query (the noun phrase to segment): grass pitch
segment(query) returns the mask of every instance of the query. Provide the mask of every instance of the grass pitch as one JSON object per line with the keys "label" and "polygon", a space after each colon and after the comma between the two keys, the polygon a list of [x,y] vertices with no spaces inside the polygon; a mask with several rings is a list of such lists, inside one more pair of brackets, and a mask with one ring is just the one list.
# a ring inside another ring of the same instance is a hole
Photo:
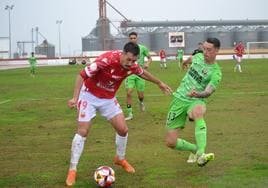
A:
{"label": "grass pitch", "polygon": [[[134,98],[134,119],[128,122],[129,132],[129,138],[126,157],[136,168],[136,174],[127,174],[119,167],[114,165],[112,161],[115,154],[114,138],[115,134],[110,125],[100,116],[94,119],[94,123],[87,140],[78,168],[78,174],[76,187],[96,187],[93,177],[94,170],[99,166],[104,165],[110,166],[115,170],[116,178],[116,183],[114,187],[141,187],[145,188],[158,187],[170,188],[183,187],[268,187],[268,95],[268,60],[245,60],[242,65],[243,73],[233,73],[234,61],[220,61],[223,73],[223,79],[217,91],[208,100],[206,118],[208,130],[208,139],[207,152],[215,152],[215,159],[202,169],[195,164],[186,164],[188,153],[168,149],[164,144],[166,116],[171,96],[164,96],[156,86],[147,82],[145,96],[146,112],[140,113],[135,94]],[[29,69],[21,69],[0,71],[0,187],[64,187],[66,175],[69,166],[71,142],[76,128],[76,112],[67,108],[67,102],[72,96],[75,78],[82,66],[76,66],[48,67],[37,67],[37,76],[33,78],[29,74]],[[185,72],[179,70],[176,63],[168,63],[168,69],[159,69],[159,62],[154,62],[150,68],[150,71],[171,86],[175,90]],[[181,134],[182,138],[194,142],[194,124],[189,121]],[[125,94],[123,83],[117,96],[122,108],[125,109]]]}

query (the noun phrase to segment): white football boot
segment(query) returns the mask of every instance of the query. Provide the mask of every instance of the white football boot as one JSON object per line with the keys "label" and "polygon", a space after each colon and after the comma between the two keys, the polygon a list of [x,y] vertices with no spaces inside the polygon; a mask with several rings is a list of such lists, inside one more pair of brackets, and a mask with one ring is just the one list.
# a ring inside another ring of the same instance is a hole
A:
{"label": "white football boot", "polygon": [[195,163],[197,160],[197,155],[191,152],[188,158],[187,163]]}
{"label": "white football boot", "polygon": [[209,161],[214,160],[214,157],[215,159],[214,153],[209,153],[207,154],[203,153],[202,155],[198,157],[197,162],[198,166],[202,167],[206,165]]}

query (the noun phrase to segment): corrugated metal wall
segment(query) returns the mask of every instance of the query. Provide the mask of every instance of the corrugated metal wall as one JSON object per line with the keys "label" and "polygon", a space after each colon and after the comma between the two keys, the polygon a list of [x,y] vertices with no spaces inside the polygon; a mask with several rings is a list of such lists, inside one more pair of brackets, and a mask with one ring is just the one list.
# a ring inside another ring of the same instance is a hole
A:
{"label": "corrugated metal wall", "polygon": [[[185,46],[184,50],[185,54],[192,54],[193,50],[197,48],[199,42],[203,42],[207,37],[214,37],[218,38],[221,42],[221,49],[230,49],[234,47],[234,43],[241,41],[245,44],[251,41],[268,41],[268,27],[249,27],[251,26],[229,27],[218,26],[210,27],[201,27],[197,26],[195,27],[183,27],[185,28],[175,30],[168,27],[161,27],[149,32],[141,28],[132,28],[128,30],[125,34],[121,34],[114,37],[110,42],[112,43],[110,46],[111,50],[114,49],[122,49],[125,43],[128,42],[128,34],[133,31],[138,32],[138,40],[140,44],[143,44],[148,47],[151,51],[155,51],[157,54],[161,49],[165,49],[168,54],[176,53],[177,48],[170,48],[168,42],[169,32],[184,32],[185,40]],[[101,50],[101,46],[100,41],[98,37],[91,35],[82,38],[82,51],[96,51]],[[262,46],[268,46],[263,44],[262,44]],[[95,32],[95,29],[91,30]],[[257,44],[256,47],[260,47]]]}

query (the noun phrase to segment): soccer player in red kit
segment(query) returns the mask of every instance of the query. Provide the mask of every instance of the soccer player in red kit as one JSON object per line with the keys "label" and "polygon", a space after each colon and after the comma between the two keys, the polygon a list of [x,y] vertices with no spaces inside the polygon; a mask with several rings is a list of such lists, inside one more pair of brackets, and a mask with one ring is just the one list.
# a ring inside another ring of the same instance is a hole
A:
{"label": "soccer player in red kit", "polygon": [[[139,66],[136,61],[139,54],[139,46],[131,42],[124,45],[123,52],[117,51],[110,51],[101,55],[92,63],[83,69],[77,77],[74,89],[73,98],[68,101],[68,105],[70,108],[78,106],[77,105],[78,98],[80,103],[78,115],[78,127],[75,135],[72,141],[70,165],[66,181],[66,186],[71,186],[75,184],[77,167],[80,156],[81,156],[86,138],[92,125],[91,121],[96,115],[96,110],[111,123],[116,132],[116,137],[115,141],[116,145],[116,155],[114,159],[114,163],[123,167],[124,170],[130,173],[134,173],[135,169],[128,162],[125,158],[125,154],[128,134],[128,128],[121,108],[115,97],[116,92],[124,79],[131,74],[135,74],[159,86],[160,89],[167,94],[172,93],[170,87]],[[81,88],[84,83],[84,92],[80,92]]]}
{"label": "soccer player in red kit", "polygon": [[235,56],[236,64],[234,68],[234,72],[236,72],[237,68],[239,72],[242,72],[241,65],[243,55],[245,51],[245,48],[241,41],[235,46],[234,50],[235,52]]}
{"label": "soccer player in red kit", "polygon": [[165,70],[167,68],[166,61],[166,54],[164,50],[165,49],[161,49],[159,53],[160,59],[160,67],[163,68],[164,66]]}

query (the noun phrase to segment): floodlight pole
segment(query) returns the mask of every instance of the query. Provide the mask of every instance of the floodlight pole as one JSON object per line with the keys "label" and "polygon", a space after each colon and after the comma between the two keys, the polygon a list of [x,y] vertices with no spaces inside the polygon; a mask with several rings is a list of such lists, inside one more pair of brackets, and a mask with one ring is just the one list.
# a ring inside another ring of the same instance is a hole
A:
{"label": "floodlight pole", "polygon": [[58,24],[58,29],[59,43],[59,58],[61,58],[61,34],[60,25],[61,25],[63,21],[61,20],[56,20],[56,24]]}
{"label": "floodlight pole", "polygon": [[11,53],[12,55],[11,50],[11,11],[14,7],[14,5],[8,6],[10,5],[6,5],[5,10],[7,10],[9,15],[9,58],[11,58]]}

